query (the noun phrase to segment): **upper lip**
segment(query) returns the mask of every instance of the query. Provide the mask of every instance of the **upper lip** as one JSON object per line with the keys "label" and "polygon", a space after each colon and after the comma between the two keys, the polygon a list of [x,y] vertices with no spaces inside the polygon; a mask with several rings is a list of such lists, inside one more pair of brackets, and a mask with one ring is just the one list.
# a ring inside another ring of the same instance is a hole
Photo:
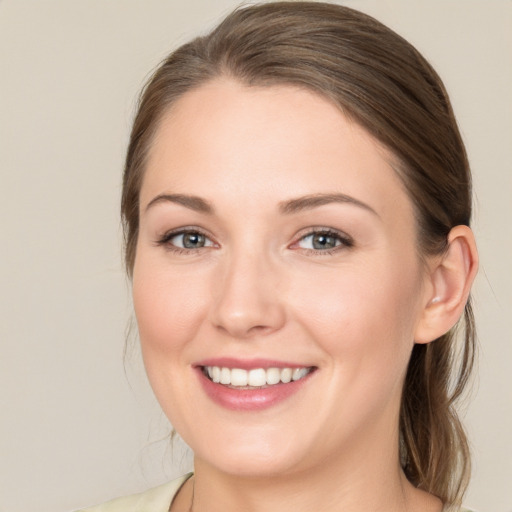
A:
{"label": "upper lip", "polygon": [[196,367],[204,367],[213,366],[231,368],[236,368],[248,370],[260,368],[308,368],[313,365],[289,361],[276,360],[260,358],[252,359],[242,359],[226,357],[220,358],[211,358],[202,360],[193,364]]}

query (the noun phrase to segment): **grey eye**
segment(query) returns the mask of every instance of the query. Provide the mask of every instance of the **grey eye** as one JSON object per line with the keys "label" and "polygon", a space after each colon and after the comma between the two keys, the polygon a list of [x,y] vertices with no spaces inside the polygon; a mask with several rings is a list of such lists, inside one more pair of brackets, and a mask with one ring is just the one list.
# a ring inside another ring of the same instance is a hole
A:
{"label": "grey eye", "polygon": [[306,249],[323,250],[327,250],[332,249],[342,244],[340,237],[326,233],[313,233],[302,238],[299,242],[299,247]]}
{"label": "grey eye", "polygon": [[170,239],[171,244],[177,247],[187,249],[195,249],[209,246],[213,245],[211,241],[204,235],[198,232],[191,231],[177,234]]}

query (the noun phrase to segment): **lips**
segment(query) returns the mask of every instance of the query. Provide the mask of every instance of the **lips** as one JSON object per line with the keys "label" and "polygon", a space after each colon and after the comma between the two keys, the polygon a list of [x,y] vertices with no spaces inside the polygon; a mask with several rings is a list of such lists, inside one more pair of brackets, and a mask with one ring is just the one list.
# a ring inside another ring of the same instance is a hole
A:
{"label": "lips", "polygon": [[302,366],[291,363],[284,363],[273,361],[239,361],[231,359],[222,359],[224,360],[206,361],[194,365],[203,388],[209,398],[222,407],[234,410],[260,410],[274,405],[287,399],[299,391],[309,379],[317,368],[313,366]]}

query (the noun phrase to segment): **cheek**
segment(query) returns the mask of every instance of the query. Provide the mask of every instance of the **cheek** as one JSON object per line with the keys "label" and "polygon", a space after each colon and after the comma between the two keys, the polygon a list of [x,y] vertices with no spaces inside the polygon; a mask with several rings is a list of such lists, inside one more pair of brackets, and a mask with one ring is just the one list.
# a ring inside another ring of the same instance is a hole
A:
{"label": "cheek", "polygon": [[199,279],[187,278],[183,273],[169,271],[168,266],[163,266],[152,258],[146,258],[141,254],[134,268],[133,279],[133,301],[138,327],[143,361],[149,381],[158,401],[174,427],[180,431],[186,431],[186,425],[181,424],[190,404],[182,402],[181,397],[190,396],[190,378],[188,374],[191,360],[190,353],[191,340],[195,338],[200,325],[205,299],[208,295],[205,291],[203,281]]}
{"label": "cheek", "polygon": [[318,408],[318,416],[330,418],[329,422],[338,426],[333,431],[334,437],[346,435],[347,429],[355,434],[364,425],[378,424],[379,418],[390,418],[393,423],[400,400],[404,378],[413,345],[415,316],[418,312],[418,278],[413,269],[397,266],[395,272],[392,266],[375,264],[371,270],[367,265],[365,271],[342,269],[322,278],[317,274],[314,282],[304,283],[309,291],[296,306],[297,316],[323,351],[328,374],[324,391],[326,397],[333,397]]}
{"label": "cheek", "polygon": [[296,315],[313,335],[325,352],[342,364],[349,360],[366,360],[385,370],[385,365],[392,363],[395,368],[398,362],[401,366],[405,366],[412,347],[416,317],[418,313],[420,278],[415,266],[395,264],[389,261],[369,262],[354,268],[327,269],[324,273],[320,272],[302,282],[301,289],[294,290]]}
{"label": "cheek", "polygon": [[151,363],[148,359],[151,355],[158,356],[165,353],[173,353],[182,350],[184,345],[195,336],[196,329],[200,326],[199,318],[204,310],[206,297],[204,281],[193,277],[187,278],[186,274],[176,271],[172,272],[149,260],[145,260],[142,255],[134,267],[133,284],[133,293],[134,307],[138,325],[142,348],[146,364]]}

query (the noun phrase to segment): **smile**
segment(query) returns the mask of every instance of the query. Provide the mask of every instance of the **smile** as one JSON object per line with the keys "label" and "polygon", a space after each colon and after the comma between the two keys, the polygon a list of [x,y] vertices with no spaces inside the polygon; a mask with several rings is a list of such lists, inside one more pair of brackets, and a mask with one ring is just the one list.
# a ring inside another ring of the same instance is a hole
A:
{"label": "smile", "polygon": [[312,381],[319,368],[315,366],[301,365],[291,361],[286,362],[272,359],[242,359],[225,357],[199,361],[193,365],[200,385],[208,398],[223,408],[236,411],[260,411],[289,400],[294,396],[299,395],[309,388],[308,383]]}
{"label": "smile", "polygon": [[297,381],[302,379],[312,371],[313,367],[290,368],[292,367],[282,368],[273,367],[267,368],[256,368],[248,370],[239,368],[232,368],[216,366],[202,366],[203,373],[208,379],[214,383],[220,384],[234,388],[242,389],[265,388],[281,384],[287,384],[293,381]]}

